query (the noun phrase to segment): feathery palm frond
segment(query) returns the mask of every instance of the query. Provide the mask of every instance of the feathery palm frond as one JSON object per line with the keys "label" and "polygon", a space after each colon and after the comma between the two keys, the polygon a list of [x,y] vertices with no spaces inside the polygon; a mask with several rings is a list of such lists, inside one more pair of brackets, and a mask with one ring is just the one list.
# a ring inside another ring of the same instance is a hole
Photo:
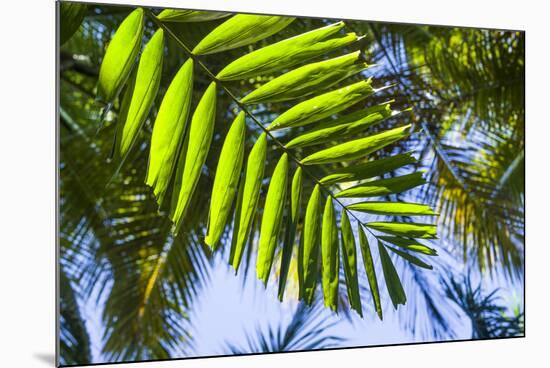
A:
{"label": "feathery palm frond", "polygon": [[325,310],[320,299],[316,299],[311,306],[303,302],[299,302],[289,321],[280,323],[275,326],[271,325],[267,326],[258,326],[256,331],[248,333],[245,345],[230,342],[226,342],[224,349],[225,353],[238,354],[247,354],[261,352],[280,352],[321,349],[336,346],[346,340],[342,336],[335,335],[331,332],[331,328],[334,327],[334,322],[327,321],[323,316]]}
{"label": "feathery palm frond", "polygon": [[[147,184],[153,187],[160,206],[171,201],[170,217],[176,235],[188,216],[201,173],[201,168],[209,155],[216,124],[217,88],[229,96],[241,112],[234,120],[223,143],[213,185],[208,228],[205,242],[215,251],[225,234],[238,190],[243,191],[236,206],[232,253],[240,256],[249,236],[263,176],[265,149],[259,158],[254,157],[256,146],[265,145],[265,136],[283,152],[270,180],[260,227],[257,269],[258,277],[267,283],[285,213],[285,203],[292,193],[287,193],[289,169],[296,164],[316,185],[311,194],[304,217],[297,272],[304,275],[300,284],[300,297],[311,301],[316,285],[320,253],[318,233],[321,193],[333,198],[342,211],[355,218],[354,214],[341,203],[331,189],[322,184],[309,168],[313,166],[354,161],[408,136],[410,126],[406,125],[335,145],[331,142],[328,148],[290,150],[281,143],[279,130],[302,127],[326,119],[358,103],[377,91],[369,80],[346,85],[298,103],[275,118],[267,128],[248,109],[249,99],[240,99],[224,84],[226,80],[242,79],[245,71],[248,78],[289,67],[356,41],[358,37],[353,33],[341,37],[336,33],[344,26],[343,22],[332,24],[259,49],[234,61],[215,77],[198,56],[230,50],[262,40],[286,28],[295,19],[275,16],[234,15],[218,25],[191,49],[171,28],[171,22],[166,22],[149,11],[137,8],[121,23],[103,60],[99,77],[100,95],[108,105],[103,114],[107,111],[127,78],[131,79],[122,100],[115,144],[114,159],[121,168],[135,142],[158,90],[157,77],[161,72],[163,60],[161,48],[165,34],[187,53],[189,58],[172,81],[161,104],[152,133]],[[293,100],[305,94],[332,87],[348,76],[359,73],[368,66],[358,52],[342,57],[305,65],[279,76],[254,91],[254,104],[266,103],[276,95],[276,100]],[[317,144],[338,139],[337,133],[325,134],[324,128],[341,130],[341,126],[350,133],[358,133],[394,114],[386,103],[380,117],[376,111],[360,110],[337,121],[327,121],[318,126],[323,137]],[[378,239],[377,231],[408,237],[435,237],[433,225],[404,223],[360,223],[369,233],[371,238]],[[175,94],[183,80],[193,81],[194,64],[213,80],[202,95],[194,111],[190,111],[192,86],[184,81],[187,92]],[[144,14],[150,17],[159,28],[145,46],[136,71],[129,76],[129,67],[135,57],[125,49],[139,47],[141,41],[134,36],[141,34]],[[247,131],[245,127],[245,115],[263,132],[250,154],[242,174]],[[402,183],[389,191],[399,192],[407,189],[408,178],[403,177]],[[365,177],[374,177],[392,169],[382,167]],[[390,215],[394,210],[388,204],[377,210]],[[132,39],[130,46],[119,44],[122,37]],[[241,259],[231,261],[237,270]],[[407,211],[418,205],[403,204]],[[356,255],[347,255],[354,257],[351,264],[356,267]],[[111,62],[114,57],[123,58],[117,63]],[[172,193],[166,192],[172,184]]]}
{"label": "feathery palm frond", "polygon": [[470,274],[457,281],[454,277],[450,276],[448,281],[443,279],[441,281],[446,291],[447,297],[459,306],[471,322],[472,334],[473,339],[520,336],[524,335],[524,315],[519,306],[515,308],[512,315],[507,314],[507,308],[499,303],[500,299],[496,294],[500,290],[496,289],[488,293],[483,290],[480,282],[478,286],[474,287],[472,283]]}
{"label": "feathery palm frond", "polygon": [[440,210],[442,235],[451,239],[463,250],[464,256],[475,256],[481,270],[489,270],[501,263],[514,276],[522,275],[524,183],[524,33],[486,30],[471,30],[425,26],[369,25],[378,43],[372,52],[374,60],[383,60],[388,67],[380,73],[400,82],[399,87],[415,107],[414,119],[421,127],[425,137],[418,140],[422,153],[420,161],[433,162],[427,179],[434,185],[426,186],[419,197],[429,199]]}
{"label": "feathery palm frond", "polygon": [[60,290],[59,291],[62,296],[59,309],[60,327],[59,335],[60,343],[60,363],[63,365],[68,365],[85,364],[91,362],[91,351],[90,340],[84,320],[80,312],[75,292],[67,275],[61,266],[59,274],[60,278],[59,283]]}

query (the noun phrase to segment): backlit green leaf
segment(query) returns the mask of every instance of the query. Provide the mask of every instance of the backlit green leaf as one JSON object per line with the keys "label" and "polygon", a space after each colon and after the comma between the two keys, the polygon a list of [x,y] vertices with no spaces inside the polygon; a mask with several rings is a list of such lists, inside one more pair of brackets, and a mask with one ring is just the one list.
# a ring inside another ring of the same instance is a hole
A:
{"label": "backlit green leaf", "polygon": [[228,50],[251,44],[268,37],[280,31],[290,24],[296,18],[290,17],[243,14],[237,14],[221,24],[200,41],[198,45],[193,50],[193,54],[200,55],[210,54]]}
{"label": "backlit green leaf", "polygon": [[100,68],[98,80],[98,95],[103,101],[112,102],[121,90],[129,75],[140,49],[144,25],[144,14],[143,9],[137,8],[125,18],[116,31],[108,46]]}
{"label": "backlit green leaf", "polygon": [[406,153],[367,162],[362,164],[345,167],[334,171],[320,180],[321,184],[329,184],[346,182],[367,179],[372,177],[379,176],[392,171],[409,164],[415,163],[416,159],[409,153]]}
{"label": "backlit green leaf", "polygon": [[181,188],[175,186],[175,190],[179,190],[172,195],[177,198],[176,207],[172,212],[172,220],[175,224],[175,231],[176,235],[181,225],[181,223],[187,211],[200,176],[203,164],[206,160],[209,151],[214,129],[216,112],[216,83],[212,82],[203,95],[196,108],[190,123],[189,132],[186,136],[186,154],[184,160],[179,160],[178,165],[184,165],[181,171]]}
{"label": "backlit green leaf", "polygon": [[327,26],[289,38],[254,51],[239,58],[225,67],[217,76],[220,80],[235,80],[253,77],[291,67],[305,61],[356,41],[360,38],[354,33],[349,33],[345,35],[329,38],[344,27],[344,22],[338,22]]}
{"label": "backlit green leaf", "polygon": [[376,202],[367,202],[355,203],[348,206],[348,209],[368,213],[383,215],[409,216],[422,215],[428,216],[429,215],[438,215],[431,208],[430,206],[422,204],[398,202]]}
{"label": "backlit green leaf", "polygon": [[185,10],[170,9],[166,9],[160,12],[157,16],[158,19],[164,22],[200,22],[214,20],[230,16],[232,13],[209,11]]}
{"label": "backlit green leaf", "polygon": [[362,308],[358,284],[357,265],[357,258],[355,242],[352,228],[346,210],[342,211],[341,224],[341,232],[342,254],[343,264],[348,296],[349,301],[352,309],[356,310],[362,318]]}
{"label": "backlit green leaf", "polygon": [[286,200],[286,195],[288,183],[288,156],[285,152],[281,157],[274,170],[266,197],[263,216],[261,226],[257,262],[256,269],[258,278],[262,280],[266,286],[273,261],[276,246],[281,227]]}
{"label": "backlit green leaf", "polygon": [[426,263],[420,259],[412,255],[397,249],[393,248],[389,246],[385,246],[389,249],[395,253],[409,262],[419,267],[429,269],[433,269],[433,266],[430,265]]}
{"label": "backlit green leaf", "polygon": [[375,135],[369,136],[344,143],[328,148],[312,154],[301,160],[301,163],[306,165],[331,163],[338,162],[347,161],[363,157],[409,135],[410,124],[405,126],[385,131]]}
{"label": "backlit green leaf", "polygon": [[253,91],[240,101],[245,104],[253,104],[269,102],[278,102],[300,98],[324,89],[328,89],[333,85],[346,78],[368,68],[368,64],[360,59],[360,50],[349,54],[331,59],[305,65],[284,74],[272,80]]}
{"label": "backlit green leaf", "polygon": [[66,2],[59,3],[59,13],[60,31],[59,36],[59,44],[62,45],[69,40],[72,36],[79,28],[86,14],[88,9],[85,3]]}
{"label": "backlit green leaf", "polygon": [[413,238],[437,239],[437,226],[433,224],[408,223],[400,222],[370,222],[365,224],[368,227],[375,230],[383,232],[387,234],[398,236],[403,236]]}
{"label": "backlit green leaf", "polygon": [[396,309],[399,304],[405,305],[406,301],[406,295],[401,283],[399,276],[396,271],[392,261],[390,257],[382,243],[378,241],[378,247],[383,270],[384,277],[387,289],[395,309]]}
{"label": "backlit green leaf", "polygon": [[375,268],[368,240],[364,232],[363,227],[359,225],[359,234],[360,246],[362,253],[365,270],[368,280],[372,296],[374,307],[380,319],[382,320],[382,310],[378,286]]}
{"label": "backlit green leaf", "polygon": [[324,304],[336,312],[338,301],[339,269],[339,246],[338,231],[333,204],[332,197],[328,197],[326,201],[323,217],[322,234],[322,281],[324,296]]}
{"label": "backlit green leaf", "polygon": [[182,66],[170,84],[165,94],[159,109],[153,128],[147,174],[146,184],[153,187],[159,206],[163,201],[164,197],[174,171],[177,159],[177,154],[181,147],[183,140],[189,114],[193,89],[193,60],[189,59]]}
{"label": "backlit green leaf", "polygon": [[286,228],[284,244],[281,259],[281,265],[279,279],[278,297],[281,302],[283,299],[285,286],[292,256],[292,252],[295,241],[300,209],[302,186],[302,171],[301,167],[298,167],[293,178],[291,187],[290,210],[290,216],[287,216]]}
{"label": "backlit green leaf", "polygon": [[267,137],[265,133],[262,133],[251,150],[248,157],[244,178],[243,192],[239,210],[237,211],[236,224],[233,235],[231,263],[235,270],[238,270],[242,257],[243,251],[250,233],[254,217],[258,204],[264,172],[267,148]]}
{"label": "backlit green leaf", "polygon": [[321,203],[321,195],[319,185],[316,185],[309,199],[304,218],[303,239],[303,255],[302,264],[303,276],[303,291],[301,294],[308,305],[312,303],[317,283],[318,266],[320,251],[321,225],[320,213]]}
{"label": "backlit green leaf", "polygon": [[126,93],[131,96],[130,101],[126,108],[122,109],[124,112],[117,126],[115,155],[120,159],[124,158],[136,141],[142,127],[148,115],[159,88],[162,71],[164,44],[164,34],[162,29],[158,29],[145,47],[140,59],[135,79],[132,87],[128,86]]}
{"label": "backlit green leaf", "polygon": [[361,81],[323,94],[297,104],[276,118],[268,128],[270,130],[301,126],[313,123],[322,119],[326,118],[351,106],[366,98],[375,92],[371,85],[370,79],[366,81]]}
{"label": "backlit green leaf", "polygon": [[435,256],[437,255],[437,251],[434,249],[426,246],[413,239],[404,238],[388,236],[379,236],[378,238],[385,241],[410,251],[421,253],[426,255]]}
{"label": "backlit green leaf", "polygon": [[331,140],[342,139],[354,135],[360,134],[366,129],[382,121],[391,116],[395,116],[400,112],[392,111],[388,102],[384,104],[375,106],[349,114],[335,120],[321,123],[315,128],[294,138],[286,144],[286,148],[302,147],[314,145],[326,142]]}
{"label": "backlit green leaf", "polygon": [[212,191],[207,234],[204,242],[215,250],[225,228],[237,190],[244,154],[245,133],[246,129],[245,122],[245,112],[240,112],[232,124],[228,132],[222,147],[217,168]]}
{"label": "backlit green leaf", "polygon": [[365,197],[382,196],[390,194],[400,193],[426,183],[425,179],[423,177],[423,172],[416,172],[414,173],[387,179],[376,180],[364,183],[344,190],[334,195],[339,198],[342,197]]}

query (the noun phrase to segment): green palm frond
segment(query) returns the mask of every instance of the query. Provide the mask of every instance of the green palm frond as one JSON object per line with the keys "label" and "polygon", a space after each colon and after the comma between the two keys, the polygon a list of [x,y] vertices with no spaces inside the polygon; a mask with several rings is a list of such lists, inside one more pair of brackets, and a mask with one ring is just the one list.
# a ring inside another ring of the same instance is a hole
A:
{"label": "green palm frond", "polygon": [[[201,168],[209,156],[216,125],[217,89],[228,95],[241,113],[233,122],[225,139],[213,181],[214,188],[218,188],[212,195],[207,242],[214,248],[227,229],[230,211],[237,196],[237,181],[244,180],[245,191],[236,208],[254,208],[256,199],[247,192],[249,178],[255,178],[254,172],[264,168],[244,166],[242,153],[232,158],[233,152],[243,152],[248,132],[235,126],[244,123],[245,114],[253,123],[256,129],[265,133],[270,141],[283,153],[269,184],[261,220],[257,268],[258,277],[267,283],[282,230],[290,231],[289,227],[282,226],[285,215],[285,203],[291,196],[287,191],[292,167],[300,168],[315,185],[305,212],[298,255],[298,273],[303,281],[300,285],[300,297],[311,303],[318,281],[320,255],[319,219],[322,209],[319,204],[324,197],[333,198],[340,210],[357,220],[353,212],[340,201],[333,189],[320,183],[314,172],[316,167],[346,163],[353,165],[362,158],[408,136],[411,132],[408,125],[379,132],[356,140],[333,143],[328,148],[288,149],[279,140],[281,129],[302,127],[330,118],[383,89],[373,88],[371,80],[347,84],[297,103],[274,119],[268,127],[262,124],[244,104],[230,88],[216,78],[198,55],[216,53],[241,47],[266,38],[284,29],[294,19],[268,16],[232,16],[217,26],[191,50],[171,28],[172,21],[164,22],[149,11],[141,12],[138,8],[127,17],[135,23],[125,20],[115,34],[112,49],[108,49],[99,76],[103,96],[116,96],[120,88],[117,73],[124,72],[116,63],[111,69],[111,58],[119,52],[126,58],[128,52],[118,49],[118,40],[124,37],[132,38],[142,24],[133,18],[148,16],[159,28],[144,48],[143,54],[136,67],[137,81],[131,83],[122,102],[117,131],[116,142],[130,142],[123,151],[116,149],[114,159],[118,168],[123,164],[132,148],[139,140],[139,134],[153,102],[152,94],[156,96],[156,87],[140,86],[139,76],[162,73],[162,55],[152,56],[158,42],[164,33],[186,52],[200,70],[213,80],[203,93],[188,121],[185,115],[180,123],[185,134],[174,137],[168,151],[152,146],[150,152],[150,162],[162,153],[173,183],[172,193],[167,193],[168,183],[158,189],[159,181],[150,182],[158,198],[171,197],[170,218],[174,224],[173,233],[178,234],[183,224],[187,224],[201,173]],[[326,32],[322,28],[280,42],[285,48],[269,46],[256,50],[254,58],[241,57],[231,63],[233,76],[246,68],[248,78],[263,75],[260,68],[254,75],[255,64],[264,59],[275,60],[269,67],[269,72],[284,69],[296,63],[332,50],[332,43],[340,42],[334,31]],[[354,53],[345,58],[328,61],[332,67],[327,69],[324,63],[312,63],[279,76],[260,88],[262,96],[276,95],[278,100],[294,100],[303,95],[293,90],[308,85],[327,88],[365,68],[366,64],[358,59],[359,53]],[[396,236],[411,237],[435,236],[433,225],[389,223],[360,223],[360,227],[367,230],[372,238],[378,239],[376,232],[390,232]],[[165,136],[170,137],[171,131],[160,120],[168,111],[189,105],[189,94],[181,94],[180,100],[161,105],[157,119],[152,131],[152,137]],[[374,115],[364,127],[360,125],[352,131],[357,134],[378,120],[384,120],[386,115]],[[389,214],[398,210],[394,203],[385,206],[382,202],[377,210]],[[361,244],[368,249],[361,253],[366,257],[369,246],[365,237]],[[247,210],[238,214],[251,218],[255,214]],[[346,122],[353,125],[358,117],[349,117]],[[371,287],[376,288],[376,276],[372,274]],[[239,174],[242,167],[248,167],[244,176]],[[125,111],[138,111],[131,118]],[[349,266],[357,268],[357,262],[355,258]],[[109,97],[106,101],[110,105],[116,101]],[[397,193],[406,189],[396,187],[393,191]],[[351,41],[360,39],[352,32]],[[247,242],[239,239],[238,248]],[[337,247],[339,242],[335,241],[331,245]],[[416,205],[403,205],[408,209]],[[410,260],[416,259],[403,253]],[[390,294],[396,289],[388,288]],[[391,282],[396,283],[396,274]]]}

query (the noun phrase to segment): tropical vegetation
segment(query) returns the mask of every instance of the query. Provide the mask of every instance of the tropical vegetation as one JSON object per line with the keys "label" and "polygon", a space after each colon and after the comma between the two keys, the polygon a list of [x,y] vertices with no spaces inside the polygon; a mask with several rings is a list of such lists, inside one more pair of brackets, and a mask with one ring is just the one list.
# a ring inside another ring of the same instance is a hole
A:
{"label": "tropical vegetation", "polygon": [[[219,348],[223,354],[319,349],[346,345],[346,337],[332,331],[342,321],[398,319],[403,329],[420,341],[465,338],[452,329],[457,314],[471,319],[471,339],[523,335],[523,304],[503,305],[493,286],[514,285],[522,290],[524,219],[524,36],[522,32],[470,29],[183,10],[100,6],[63,2],[59,9],[59,142],[60,362],[65,365],[103,361],[130,361],[194,356],[194,313],[199,295],[211,285],[210,277],[216,270],[228,268],[243,280],[242,291],[259,282],[265,289],[261,299],[293,306],[290,320],[247,331],[247,341],[228,341]],[[84,314],[87,305],[102,309],[101,331],[90,331]],[[489,288],[472,286],[472,273],[491,280]]]}

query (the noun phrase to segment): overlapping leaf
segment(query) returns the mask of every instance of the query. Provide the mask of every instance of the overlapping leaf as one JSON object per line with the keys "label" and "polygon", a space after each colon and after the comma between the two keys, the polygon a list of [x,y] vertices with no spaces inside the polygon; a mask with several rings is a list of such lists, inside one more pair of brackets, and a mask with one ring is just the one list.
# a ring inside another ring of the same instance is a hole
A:
{"label": "overlapping leaf", "polygon": [[370,202],[365,202],[355,203],[348,206],[348,209],[368,213],[383,215],[410,216],[422,215],[427,216],[438,215],[431,208],[430,206],[422,204],[398,202],[377,202],[374,201]]}
{"label": "overlapping leaf", "polygon": [[362,226],[359,226],[359,241],[364,263],[365,271],[366,272],[370,288],[374,307],[380,319],[382,320],[382,310],[375,268],[369,244],[363,228]]}
{"label": "overlapping leaf", "polygon": [[153,187],[155,195],[159,204],[163,202],[164,196],[174,172],[177,159],[177,154],[181,147],[190,109],[193,89],[193,63],[192,59],[188,59],[182,66],[170,84],[165,94],[159,109],[154,125],[152,134],[148,169],[147,173],[146,184]]}
{"label": "overlapping leaf", "polygon": [[291,261],[293,248],[294,246],[300,211],[302,188],[302,168],[298,167],[293,177],[291,186],[290,207],[290,216],[287,216],[286,229],[281,261],[281,265],[279,278],[278,297],[281,302],[283,299],[285,287]]}
{"label": "overlapping leaf", "polygon": [[275,249],[277,245],[282,223],[288,182],[288,156],[285,152],[281,157],[273,173],[265,201],[264,212],[261,225],[256,268],[258,276],[266,285],[273,261]]}
{"label": "overlapping leaf", "polygon": [[376,180],[357,185],[353,187],[343,190],[336,194],[336,197],[366,197],[381,196],[391,194],[400,193],[426,183],[422,172],[413,172],[415,173],[395,177],[393,178]]}
{"label": "overlapping leaf", "polygon": [[409,164],[415,163],[416,159],[409,153],[404,153],[360,164],[344,167],[335,171],[319,180],[322,184],[345,183],[343,182],[357,181],[383,175],[384,174],[392,171]]}
{"label": "overlapping leaf", "polygon": [[140,59],[135,77],[126,89],[121,115],[117,127],[115,147],[115,157],[123,159],[135,143],[142,127],[148,115],[158,91],[162,72],[163,57],[164,49],[164,33],[162,29],[158,29],[145,47]]}
{"label": "overlapping leaf", "polygon": [[416,238],[433,239],[437,238],[436,233],[437,227],[433,224],[428,224],[397,222],[370,222],[365,224],[369,228],[392,235]]}
{"label": "overlapping leaf", "polygon": [[397,237],[393,236],[379,236],[378,238],[380,239],[407,250],[416,252],[432,256],[437,255],[437,251],[434,249],[426,246],[413,239]]}
{"label": "overlapping leaf", "polygon": [[357,257],[355,241],[352,228],[346,211],[343,210],[341,220],[341,232],[342,254],[345,278],[348,296],[349,301],[352,309],[356,310],[359,315],[362,316],[362,309],[358,283],[357,266]]}
{"label": "overlapping leaf", "polygon": [[316,185],[314,188],[307,205],[304,219],[303,240],[301,244],[303,248],[302,254],[303,288],[301,294],[307,304],[312,304],[317,282],[318,268],[318,264],[320,252],[321,222],[320,216],[321,200],[321,195],[319,185]]}
{"label": "overlapping leaf", "polygon": [[396,116],[399,112],[391,110],[389,102],[383,104],[378,105],[343,116],[335,120],[321,123],[315,128],[294,138],[285,145],[288,148],[311,146],[329,141],[333,139],[339,139],[348,137],[362,132],[366,129],[382,121],[391,116]]}
{"label": "overlapping leaf", "polygon": [[332,163],[353,160],[365,156],[382,148],[394,142],[407,136],[410,125],[405,126],[393,129],[374,135],[354,140],[344,143],[319,151],[308,156],[301,160],[301,163],[306,165]]}
{"label": "overlapping leaf", "polygon": [[330,87],[344,79],[360,72],[368,67],[367,63],[361,60],[360,52],[358,51],[350,54],[306,65],[288,72],[266,83],[250,93],[241,100],[241,103],[248,104],[253,104],[271,102],[278,102],[300,98]]}
{"label": "overlapping leaf", "polygon": [[322,234],[322,281],[324,296],[324,304],[334,311],[337,311],[339,278],[339,246],[338,231],[332,198],[330,196],[326,201],[323,215]]}
{"label": "overlapping leaf", "polygon": [[247,54],[228,64],[217,76],[220,80],[235,80],[253,77],[267,73],[291,67],[302,62],[331,51],[337,48],[345,46],[359,39],[353,32],[340,37],[329,38],[344,27],[344,22],[338,22],[333,24],[307,32],[279,42],[270,45]]}
{"label": "overlapping leaf", "polygon": [[237,14],[221,24],[199,42],[192,52],[197,55],[205,55],[224,51],[251,44],[270,36],[278,32],[290,24],[295,18],[291,17],[271,16],[243,14]]}
{"label": "overlapping leaf", "polygon": [[174,186],[173,198],[175,198],[175,207],[172,212],[172,220],[175,225],[176,234],[181,226],[181,223],[187,211],[194,192],[204,163],[209,151],[214,129],[216,110],[216,85],[213,81],[204,93],[195,110],[190,124],[189,133],[186,137],[186,149],[184,150],[185,156],[180,158],[178,165],[181,165],[180,184]]}
{"label": "overlapping leaf", "polygon": [[200,22],[214,20],[223,18],[228,17],[232,13],[209,11],[187,10],[170,9],[166,9],[162,11],[157,15],[158,19],[164,22]]}
{"label": "overlapping leaf", "polygon": [[250,234],[254,216],[257,208],[260,195],[260,191],[264,174],[265,163],[267,148],[267,138],[264,132],[258,139],[252,149],[248,157],[246,169],[244,175],[244,183],[242,186],[242,198],[238,199],[237,208],[235,215],[235,221],[230,258],[230,262],[235,270],[237,271],[239,267],[245,245]]}
{"label": "overlapping leaf", "polygon": [[375,92],[371,85],[371,79],[365,81],[361,81],[320,95],[300,103],[294,106],[276,118],[267,129],[274,130],[307,125],[328,117],[345,109],[359,102]]}
{"label": "overlapping leaf", "polygon": [[407,261],[419,267],[429,269],[433,269],[433,267],[420,259],[406,252],[397,249],[392,247],[386,246],[387,248]]}
{"label": "overlapping leaf", "polygon": [[406,295],[402,285],[401,281],[393,263],[383,244],[380,242],[378,242],[378,247],[385,281],[388,292],[393,305],[396,310],[399,304],[405,305],[406,301]]}
{"label": "overlapping leaf", "polygon": [[238,185],[244,152],[245,134],[245,117],[244,112],[240,112],[230,128],[222,148],[216,171],[212,192],[208,228],[205,243],[215,249],[225,228],[226,223],[229,216]]}

